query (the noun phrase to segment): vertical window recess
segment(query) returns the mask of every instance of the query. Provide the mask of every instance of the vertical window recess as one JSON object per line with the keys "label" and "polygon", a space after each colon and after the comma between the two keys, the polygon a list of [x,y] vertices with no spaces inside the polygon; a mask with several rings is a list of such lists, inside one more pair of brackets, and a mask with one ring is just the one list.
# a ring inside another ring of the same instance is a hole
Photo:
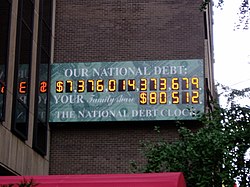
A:
{"label": "vertical window recess", "polygon": [[9,39],[10,28],[11,10],[11,1],[9,0],[2,0],[0,4],[0,27],[1,25],[0,34],[0,122],[5,120],[5,102],[7,90],[6,84],[7,86],[7,69],[8,59]]}
{"label": "vertical window recess", "polygon": [[50,67],[51,51],[51,45],[52,23],[52,7],[53,1],[44,0],[40,0],[39,9],[39,24],[38,33],[37,66],[37,76],[36,78],[37,82],[36,88],[35,111],[34,125],[33,140],[33,149],[42,155],[46,155],[47,145],[48,118],[48,93],[49,88],[48,87]]}
{"label": "vertical window recess", "polygon": [[33,30],[34,8],[34,4],[33,0],[19,0],[18,3],[17,29],[16,42],[15,65],[14,76],[14,80],[13,87],[14,85],[13,100],[12,125],[12,132],[18,136],[21,140],[27,140],[28,134],[28,129],[29,107],[29,97],[30,81],[32,58],[32,52]]}

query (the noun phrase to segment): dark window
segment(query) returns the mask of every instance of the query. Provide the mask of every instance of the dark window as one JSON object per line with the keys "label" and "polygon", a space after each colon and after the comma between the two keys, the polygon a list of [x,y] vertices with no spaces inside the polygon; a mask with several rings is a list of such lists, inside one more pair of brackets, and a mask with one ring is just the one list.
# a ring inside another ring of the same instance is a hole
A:
{"label": "dark window", "polygon": [[207,16],[205,11],[204,14],[204,29],[205,35],[205,39],[208,39],[208,35],[207,22]]}
{"label": "dark window", "polygon": [[46,155],[47,144],[48,116],[48,93],[49,77],[51,52],[51,37],[52,31],[51,27],[52,17],[52,5],[53,1],[47,0],[40,0],[39,11],[38,45],[37,60],[37,79],[36,100],[34,128],[33,141],[33,147],[39,154]]}
{"label": "dark window", "polygon": [[1,25],[0,34],[0,121],[3,121],[4,119],[5,109],[4,111],[5,105],[5,98],[7,87],[6,89],[6,84],[7,80],[6,77],[7,77],[6,73],[7,71],[6,70],[8,62],[9,34],[10,28],[9,30],[10,25],[11,7],[11,2],[8,0],[2,0],[0,4],[0,27]]}
{"label": "dark window", "polygon": [[26,140],[28,136],[28,130],[29,108],[29,97],[30,79],[32,59],[32,51],[33,29],[34,7],[33,1],[29,0],[19,0],[18,5],[17,27],[16,44],[14,79],[13,106],[12,121],[13,119],[12,126],[12,131],[19,137],[24,140]]}

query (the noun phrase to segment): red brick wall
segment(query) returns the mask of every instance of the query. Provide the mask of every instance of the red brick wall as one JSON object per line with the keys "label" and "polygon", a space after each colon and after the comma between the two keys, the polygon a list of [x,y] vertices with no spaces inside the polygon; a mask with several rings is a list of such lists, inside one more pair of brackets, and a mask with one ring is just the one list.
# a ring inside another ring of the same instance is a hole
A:
{"label": "red brick wall", "polygon": [[[70,124],[51,126],[51,143],[50,174],[87,174],[100,173],[130,173],[130,161],[134,160],[144,164],[143,154],[141,152],[141,141],[147,141],[149,140],[154,141],[163,138],[170,141],[178,138],[176,125],[171,122],[133,122],[127,123],[123,122],[117,123],[110,123]],[[199,127],[198,125],[190,121],[187,126],[195,129]],[[154,126],[160,126],[160,133],[158,133],[154,130]]]}
{"label": "red brick wall", "polygon": [[199,11],[199,7],[201,0],[109,0],[102,1],[98,0],[74,0],[70,1],[64,0],[57,0],[56,9],[55,48],[55,62],[106,61],[132,60],[179,59],[191,59],[203,58],[204,52],[204,42],[203,13]]}
{"label": "red brick wall", "polygon": [[[204,23],[203,14],[199,10],[200,0],[107,0],[103,1],[99,0],[56,0],[56,7],[55,43],[54,62],[80,62],[103,61],[152,60],[191,59],[204,59]],[[155,125],[161,125],[161,133],[165,139],[170,140],[177,138],[177,129],[172,122],[133,122],[105,123],[89,123],[77,124],[69,123],[62,125],[51,125],[51,142],[50,165],[50,174],[109,173],[129,173],[129,160],[143,160],[140,153],[140,140],[156,140],[159,135],[152,130]],[[196,129],[198,127],[189,121],[191,128]]]}

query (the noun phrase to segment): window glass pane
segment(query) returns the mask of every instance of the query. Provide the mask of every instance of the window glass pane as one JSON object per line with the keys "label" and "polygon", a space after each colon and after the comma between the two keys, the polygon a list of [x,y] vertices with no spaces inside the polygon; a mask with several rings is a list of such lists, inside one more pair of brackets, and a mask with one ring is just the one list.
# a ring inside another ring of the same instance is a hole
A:
{"label": "window glass pane", "polygon": [[22,15],[24,21],[27,25],[30,30],[32,29],[33,23],[33,18],[32,14],[33,16],[34,7],[33,3],[29,0],[23,0],[23,4]]}
{"label": "window glass pane", "polygon": [[27,126],[26,128],[25,125],[26,124],[28,119],[27,114],[28,111],[26,106],[24,105],[23,105],[22,101],[18,101],[17,103],[16,110],[16,124],[17,122],[16,128],[21,132],[23,133],[21,134],[26,134],[26,130]]}
{"label": "window glass pane", "polygon": [[42,122],[38,122],[37,127],[37,133],[38,131],[37,136],[37,148],[38,146],[41,151],[45,153],[46,152],[47,144],[47,128],[46,124],[45,124]]}
{"label": "window glass pane", "polygon": [[16,112],[16,116],[15,118],[17,123],[23,123],[28,122],[28,111],[27,113],[28,105],[28,93],[29,87],[28,89],[29,81],[29,64],[19,64],[18,80],[17,93],[17,101]]}
{"label": "window glass pane", "polygon": [[47,143],[47,129],[48,131],[47,124],[48,126],[47,116],[48,110],[47,112],[48,104],[47,100],[48,96],[48,84],[49,80],[48,78],[49,74],[50,60],[51,32],[52,12],[51,14],[52,8],[52,1],[48,0],[40,0],[39,23],[38,35],[39,37],[38,46],[37,67],[40,69],[37,75],[38,83],[38,92],[36,100],[36,108],[34,124],[33,145],[34,150],[43,155],[46,155]]}
{"label": "window glass pane", "polygon": [[[20,53],[20,59],[19,63],[22,64],[30,64],[32,51],[31,52],[32,44],[32,34],[28,28],[27,28],[25,24],[22,24],[21,36]],[[28,68],[27,69],[28,71]]]}
{"label": "window glass pane", "polygon": [[9,31],[10,13],[11,9],[11,5],[8,0],[2,0],[0,4],[0,23],[1,27],[0,32],[0,121],[3,120],[4,116],[5,97],[6,89],[6,68],[8,57],[8,47]]}
{"label": "window glass pane", "polygon": [[38,120],[42,122],[47,123],[47,112],[46,114],[47,108],[47,104],[48,86],[48,73],[49,69],[48,67],[50,59],[50,58],[44,50],[41,50],[41,58],[39,72],[39,82],[38,105]]}
{"label": "window glass pane", "polygon": [[[25,24],[22,24],[20,45],[20,52],[18,70],[18,77],[17,82],[18,86],[17,93],[17,100],[16,113],[15,120],[16,118],[16,123],[28,123],[28,111],[27,113],[29,102],[28,104],[29,98],[28,99],[29,93],[29,84],[30,68],[32,52],[32,35],[29,30]],[[19,129],[19,124],[17,124],[17,128]],[[21,130],[24,132],[25,130],[26,129]]]}
{"label": "window glass pane", "polygon": [[51,31],[45,23],[43,21],[42,28],[42,34],[41,32],[42,36],[42,47],[49,55],[50,51],[50,43]]}
{"label": "window glass pane", "polygon": [[52,18],[51,20],[52,17],[52,5],[53,1],[49,0],[43,0],[43,18],[46,23],[49,27],[50,29],[51,27]]}
{"label": "window glass pane", "polygon": [[28,136],[28,127],[29,105],[29,99],[30,77],[30,73],[32,57],[32,38],[33,32],[32,30],[34,9],[33,4],[30,0],[19,0],[18,12],[17,33],[16,43],[15,74],[14,86],[16,89],[13,96],[14,100],[13,103],[13,118],[12,129],[14,133],[22,139],[26,140]]}

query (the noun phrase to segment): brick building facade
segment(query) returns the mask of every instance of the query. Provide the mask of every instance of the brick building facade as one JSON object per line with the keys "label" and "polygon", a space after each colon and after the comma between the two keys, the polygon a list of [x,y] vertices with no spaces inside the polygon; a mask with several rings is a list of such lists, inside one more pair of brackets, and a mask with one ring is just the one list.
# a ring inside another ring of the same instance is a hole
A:
{"label": "brick building facade", "polygon": [[205,53],[204,41],[205,37],[204,18],[203,12],[199,11],[200,0],[191,1],[164,1],[160,0],[148,1],[150,0],[134,1],[121,0],[119,1],[107,1],[103,2],[94,0],[90,1],[73,1],[69,4],[68,1],[58,0],[56,4],[55,35],[54,62],[94,62],[138,60],[185,59],[205,59]]}
{"label": "brick building facade", "polygon": [[[156,140],[162,137],[170,142],[178,137],[175,121],[154,121],[94,122],[48,123],[49,107],[48,109],[49,92],[40,89],[49,87],[42,81],[41,76],[48,82],[50,78],[49,73],[50,63],[103,62],[171,60],[203,59],[205,69],[205,92],[214,94],[213,65],[212,22],[211,7],[204,11],[199,11],[201,0],[97,0],[50,0],[3,0],[0,5],[0,20],[1,26],[0,37],[1,58],[0,87],[0,175],[31,175],[64,174],[111,173],[130,173],[130,161],[134,160],[144,163],[140,148],[140,141]],[[197,121],[183,121],[185,125],[194,130],[200,127]],[[154,126],[160,126],[160,135],[154,131]]]}
{"label": "brick building facade", "polygon": [[[70,3],[65,0],[57,0],[56,4],[55,25],[54,63],[63,62],[96,62],[150,60],[164,60],[169,59],[173,60],[188,59],[205,59],[207,51],[205,44],[206,40],[207,32],[204,21],[204,13],[199,10],[200,0],[188,1],[168,1],[156,0],[152,1],[148,0],[132,1],[123,0],[115,1],[111,0],[107,1],[99,1],[95,0],[87,1],[81,1],[75,0]],[[142,155],[140,149],[140,141],[151,140],[157,140],[160,136],[153,130],[155,126],[160,126],[161,132],[161,136],[170,141],[178,137],[175,122],[171,121],[145,121],[141,122],[107,122],[51,124],[51,139],[50,174],[101,173],[126,173],[130,172],[130,161],[135,160],[143,161]],[[195,129],[199,127],[195,122],[187,121],[185,122],[191,129]]]}

